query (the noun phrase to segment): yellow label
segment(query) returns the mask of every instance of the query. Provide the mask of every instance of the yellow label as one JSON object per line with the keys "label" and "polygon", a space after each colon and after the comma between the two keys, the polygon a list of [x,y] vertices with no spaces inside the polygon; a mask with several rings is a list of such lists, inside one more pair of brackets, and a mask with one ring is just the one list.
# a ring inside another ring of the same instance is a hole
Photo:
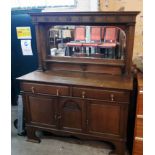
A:
{"label": "yellow label", "polygon": [[20,39],[31,39],[31,31],[30,27],[16,27],[17,34],[17,38]]}

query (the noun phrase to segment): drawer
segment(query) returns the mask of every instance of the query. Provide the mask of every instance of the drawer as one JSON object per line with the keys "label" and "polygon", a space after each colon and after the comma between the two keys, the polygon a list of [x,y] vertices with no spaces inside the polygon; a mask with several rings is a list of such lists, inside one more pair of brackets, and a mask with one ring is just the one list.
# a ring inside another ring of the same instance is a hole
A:
{"label": "drawer", "polygon": [[54,85],[41,84],[31,83],[22,83],[21,88],[23,91],[35,93],[38,94],[36,93],[47,94],[59,96],[69,96],[69,88],[68,86]]}
{"label": "drawer", "polygon": [[137,114],[139,115],[143,115],[143,95],[142,94],[138,94],[137,101]]}
{"label": "drawer", "polygon": [[98,99],[111,101],[124,102],[129,102],[130,94],[131,93],[120,91],[112,91],[97,89],[81,88],[73,87],[72,92],[73,97],[79,97],[83,98]]}
{"label": "drawer", "polygon": [[134,146],[133,151],[133,155],[143,155],[143,141],[141,140],[134,140]]}
{"label": "drawer", "polygon": [[[141,118],[136,118],[135,131],[135,137],[143,137],[143,119]],[[139,116],[139,115],[138,114],[138,116]]]}

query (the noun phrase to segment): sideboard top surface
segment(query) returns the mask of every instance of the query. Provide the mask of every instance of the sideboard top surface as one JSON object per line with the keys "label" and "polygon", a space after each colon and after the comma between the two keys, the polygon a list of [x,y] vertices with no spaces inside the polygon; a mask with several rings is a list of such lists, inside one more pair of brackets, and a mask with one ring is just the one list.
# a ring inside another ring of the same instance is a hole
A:
{"label": "sideboard top surface", "polygon": [[16,79],[23,81],[36,82],[40,82],[54,84],[63,84],[81,86],[85,86],[102,88],[113,89],[132,90],[133,88],[132,79],[131,77],[119,76],[105,75],[95,75],[90,77],[90,75],[88,74],[79,73],[67,72],[62,72],[57,71],[53,72],[47,71],[45,72],[35,71],[25,75],[18,78]]}

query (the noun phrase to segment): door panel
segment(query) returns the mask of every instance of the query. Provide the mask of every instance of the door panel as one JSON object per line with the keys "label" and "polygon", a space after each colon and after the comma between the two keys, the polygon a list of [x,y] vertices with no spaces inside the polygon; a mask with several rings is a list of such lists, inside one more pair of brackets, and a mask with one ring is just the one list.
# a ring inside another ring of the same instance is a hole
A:
{"label": "door panel", "polygon": [[69,99],[60,99],[60,113],[61,117],[60,122],[60,128],[66,130],[76,131],[81,132],[83,129],[84,131],[85,115],[84,101],[79,99],[71,99],[67,98]]}
{"label": "door panel", "polygon": [[95,101],[88,103],[88,110],[87,114],[88,120],[88,131],[95,134],[112,134],[119,135],[120,133],[120,120],[121,108],[119,104],[113,105],[109,104],[102,101]]}
{"label": "door panel", "polygon": [[55,121],[56,116],[56,112],[55,109],[56,111],[55,99],[46,97],[38,96],[30,96],[28,97],[29,101],[29,110],[31,115],[30,118],[31,123],[38,124],[54,126],[56,126],[56,119]]}

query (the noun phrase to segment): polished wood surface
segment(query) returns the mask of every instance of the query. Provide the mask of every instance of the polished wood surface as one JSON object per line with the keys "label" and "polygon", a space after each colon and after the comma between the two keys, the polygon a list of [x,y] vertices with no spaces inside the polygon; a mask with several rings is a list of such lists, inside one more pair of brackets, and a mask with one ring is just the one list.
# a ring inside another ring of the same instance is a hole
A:
{"label": "polished wood surface", "polygon": [[129,92],[119,91],[114,91],[106,90],[106,91],[102,89],[100,91],[100,89],[81,88],[73,87],[72,92],[73,96],[76,97],[90,98],[103,100],[114,101],[122,102],[126,103],[124,102],[128,103],[130,98],[129,96]]}
{"label": "polished wood surface", "polygon": [[[50,84],[39,82],[39,84],[34,82],[23,81],[21,83],[21,87],[24,101],[26,109],[26,124],[28,128],[28,137],[29,141],[40,141],[40,139],[34,137],[36,129],[41,130],[49,131],[55,133],[55,131],[62,131],[69,134],[79,137],[80,136],[91,139],[99,139],[108,141],[114,144],[118,154],[123,155],[125,150],[124,150],[126,139],[126,130],[127,126],[126,122],[128,115],[128,105],[130,102],[129,97],[130,99],[131,91],[129,90],[115,90],[100,88],[94,88],[91,86],[87,87],[81,86],[63,85],[61,89],[60,84],[56,85],[51,83]],[[67,93],[69,89],[69,93],[63,95],[63,91]],[[47,87],[51,86],[51,88]]]}
{"label": "polished wood surface", "polygon": [[85,123],[86,119],[85,114],[85,104],[83,100],[81,99],[65,98],[63,98],[59,100],[60,104],[59,106],[61,118],[60,121],[60,129],[68,131],[83,132],[85,128]]}
{"label": "polished wood surface", "polygon": [[18,79],[22,81],[35,82],[41,82],[48,83],[59,84],[63,85],[64,84],[80,86],[88,86],[104,88],[120,89],[127,90],[132,90],[133,88],[132,77],[119,76],[107,75],[88,74],[84,73],[74,72],[64,71],[66,72],[60,71],[53,72],[49,71],[43,72],[37,71],[35,71],[20,77],[16,79]]}
{"label": "polished wood surface", "polygon": [[35,83],[23,83],[21,86],[21,90],[28,92],[36,93],[41,94],[57,95],[68,96],[69,96],[69,88],[68,86],[56,85],[47,85]]}
{"label": "polished wood surface", "polygon": [[[88,129],[90,133],[98,135],[107,134],[119,135],[120,137],[120,129],[119,131],[120,124],[119,126],[120,120],[120,113],[121,111],[120,106],[116,105],[107,105],[107,102],[96,101],[92,101],[88,106]],[[102,122],[103,123],[98,123],[98,122]]]}
{"label": "polished wood surface", "polygon": [[143,155],[143,141],[139,140],[135,140],[135,144],[134,142],[135,149],[133,154],[136,155]]}
{"label": "polished wood surface", "polygon": [[135,133],[135,137],[143,137],[143,118],[139,118],[139,114],[136,119],[136,122],[135,127],[136,125]]}
{"label": "polished wood surface", "polygon": [[[52,99],[47,97],[39,96],[31,96],[31,94],[28,98],[29,102],[29,107],[31,115],[31,123],[34,124],[39,124],[55,126],[56,125],[55,118],[55,108],[56,104],[54,100],[55,99]],[[46,111],[46,115],[45,113]]]}
{"label": "polished wood surface", "polygon": [[135,22],[136,16],[139,12],[137,11],[116,11],[107,11],[101,12],[103,11],[97,12],[94,11],[90,12],[80,12],[76,11],[78,12],[57,12],[31,13],[30,14],[32,17],[32,22],[35,23],[62,23],[71,24],[71,23],[75,24],[80,23],[81,25],[87,23],[92,24],[93,22],[96,23],[113,24],[114,23],[118,25],[120,24],[124,24],[123,25],[131,23],[132,24]]}
{"label": "polished wood surface", "polygon": [[[127,129],[128,111],[131,100],[133,88],[133,78],[131,75],[131,65],[133,49],[134,31],[137,12],[54,12],[50,13],[31,13],[33,23],[35,24],[37,41],[38,59],[39,59],[38,70],[18,78],[21,82],[21,91],[23,98],[25,111],[26,125],[28,141],[35,142],[40,142],[40,138],[35,135],[36,130],[48,131],[55,134],[60,135],[76,136],[82,139],[90,139],[111,142],[114,146],[114,151],[109,154],[125,155]],[[48,31],[51,26],[56,24],[61,25],[65,24],[68,25],[90,25],[104,26],[102,25],[116,26],[123,29],[126,34],[126,49],[124,55],[124,60],[95,58],[65,57],[55,57],[49,56],[47,51],[48,45],[47,37]]]}
{"label": "polished wood surface", "polygon": [[137,75],[138,87],[137,103],[137,108],[136,112],[135,125],[134,135],[133,150],[133,155],[143,155],[143,74],[139,72]]}

